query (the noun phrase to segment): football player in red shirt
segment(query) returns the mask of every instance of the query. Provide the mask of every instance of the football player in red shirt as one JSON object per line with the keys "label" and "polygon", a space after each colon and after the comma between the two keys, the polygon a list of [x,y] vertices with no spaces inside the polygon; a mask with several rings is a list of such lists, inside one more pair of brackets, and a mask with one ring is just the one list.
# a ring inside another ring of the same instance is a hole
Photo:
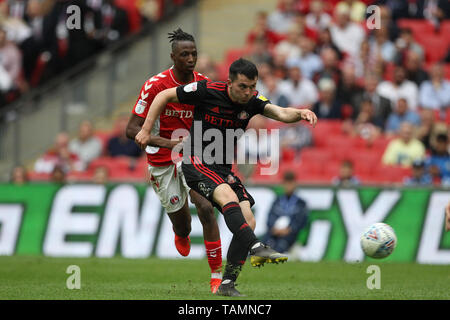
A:
{"label": "football player in red shirt", "polygon": [[[179,103],[168,103],[158,119],[154,129],[151,133],[151,138],[149,144],[146,148],[151,185],[159,197],[163,207],[165,208],[172,223],[175,236],[175,244],[178,251],[182,256],[187,256],[190,251],[190,244],[191,218],[187,198],[189,194],[197,209],[198,215],[203,227],[204,241],[209,265],[211,269],[211,290],[214,294],[221,282],[222,253],[219,229],[214,214],[213,208],[209,201],[187,186],[181,168],[181,163],[176,159],[172,159],[172,150],[181,140],[171,140],[172,134],[177,129],[189,130],[193,120],[193,106]],[[132,112],[127,128],[127,136],[134,140],[136,135],[141,129],[153,100],[158,93],[166,89],[206,79],[207,77],[194,71],[197,59],[197,51],[195,41],[192,35],[183,32],[180,28],[168,35],[172,46],[171,58],[173,62],[172,67],[147,80],[143,85]]]}

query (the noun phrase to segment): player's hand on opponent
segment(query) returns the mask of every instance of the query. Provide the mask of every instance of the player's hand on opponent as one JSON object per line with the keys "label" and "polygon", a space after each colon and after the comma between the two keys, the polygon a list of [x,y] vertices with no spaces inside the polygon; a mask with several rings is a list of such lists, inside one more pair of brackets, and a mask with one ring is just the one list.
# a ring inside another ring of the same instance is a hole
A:
{"label": "player's hand on opponent", "polygon": [[151,134],[149,132],[145,132],[147,131],[141,129],[136,135],[135,138],[135,143],[143,150],[146,148],[149,143],[151,138]]}
{"label": "player's hand on opponent", "polygon": [[308,109],[300,109],[301,117],[301,119],[307,121],[308,121],[314,128],[316,124],[318,119],[314,112]]}
{"label": "player's hand on opponent", "polygon": [[185,142],[187,138],[188,137],[180,137],[176,140],[171,140],[172,148],[171,148],[174,152],[183,153],[183,147]]}
{"label": "player's hand on opponent", "polygon": [[446,231],[450,231],[450,202],[449,202],[446,207],[445,210],[445,229]]}

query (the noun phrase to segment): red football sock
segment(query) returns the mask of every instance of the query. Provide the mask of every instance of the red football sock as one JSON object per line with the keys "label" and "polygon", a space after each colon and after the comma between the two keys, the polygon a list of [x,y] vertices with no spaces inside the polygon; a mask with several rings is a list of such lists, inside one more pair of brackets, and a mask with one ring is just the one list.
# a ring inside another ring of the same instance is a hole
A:
{"label": "red football sock", "polygon": [[210,267],[212,275],[213,274],[221,274],[222,260],[221,241],[220,239],[212,242],[204,240],[206,251],[206,252],[208,259],[208,263]]}

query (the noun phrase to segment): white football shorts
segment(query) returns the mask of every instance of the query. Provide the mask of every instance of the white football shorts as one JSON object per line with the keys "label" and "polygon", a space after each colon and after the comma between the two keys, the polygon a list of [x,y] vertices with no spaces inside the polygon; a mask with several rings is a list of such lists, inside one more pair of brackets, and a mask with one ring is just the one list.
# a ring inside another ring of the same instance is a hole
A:
{"label": "white football shorts", "polygon": [[176,212],[182,208],[188,196],[190,189],[185,180],[181,167],[181,161],[176,164],[170,165],[171,166],[155,167],[148,164],[148,169],[150,176],[150,182],[153,188],[160,200],[162,205],[168,213]]}

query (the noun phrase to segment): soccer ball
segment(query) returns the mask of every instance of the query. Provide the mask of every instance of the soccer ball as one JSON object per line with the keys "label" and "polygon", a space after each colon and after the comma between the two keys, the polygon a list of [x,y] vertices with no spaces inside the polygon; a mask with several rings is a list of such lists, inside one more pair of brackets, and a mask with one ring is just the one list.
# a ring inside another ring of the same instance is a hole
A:
{"label": "soccer ball", "polygon": [[362,249],[367,256],[378,259],[384,258],[390,255],[393,251],[397,243],[397,238],[394,231],[392,227],[387,224],[383,223],[375,223],[366,228],[361,237],[360,241]]}

